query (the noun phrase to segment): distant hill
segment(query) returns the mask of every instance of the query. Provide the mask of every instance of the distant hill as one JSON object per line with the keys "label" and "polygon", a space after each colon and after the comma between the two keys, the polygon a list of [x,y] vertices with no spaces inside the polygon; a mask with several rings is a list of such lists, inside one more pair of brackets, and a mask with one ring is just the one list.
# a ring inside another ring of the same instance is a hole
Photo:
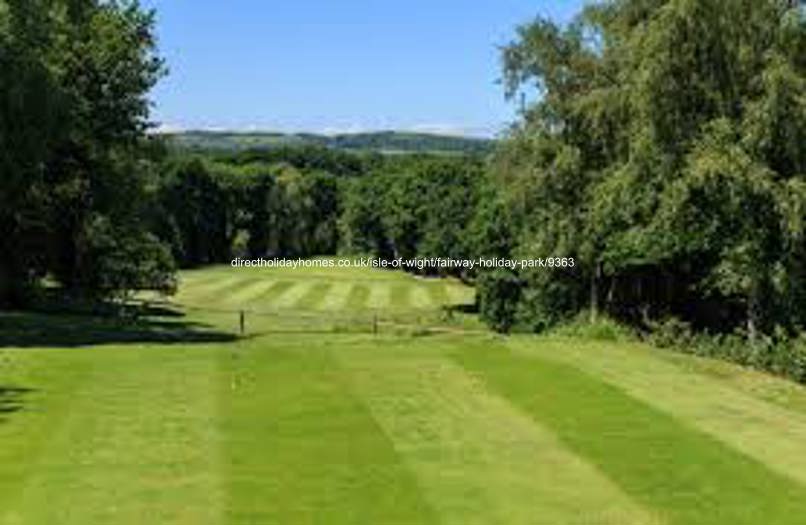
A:
{"label": "distant hill", "polygon": [[191,131],[164,134],[176,148],[191,150],[234,151],[253,150],[263,150],[286,146],[320,146],[342,150],[363,151],[375,151],[385,153],[398,153],[427,152],[452,154],[465,153],[486,153],[492,149],[495,140],[489,139],[409,132],[387,131],[348,134],[328,135],[305,133],[288,134],[275,132]]}

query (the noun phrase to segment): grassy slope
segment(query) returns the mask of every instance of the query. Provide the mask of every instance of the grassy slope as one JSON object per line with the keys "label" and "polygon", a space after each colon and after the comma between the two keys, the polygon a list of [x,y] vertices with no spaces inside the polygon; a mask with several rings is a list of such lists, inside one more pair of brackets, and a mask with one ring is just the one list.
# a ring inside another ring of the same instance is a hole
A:
{"label": "grassy slope", "polygon": [[[145,329],[125,332],[86,321],[15,317],[0,326],[23,347],[0,349],[0,524],[77,523],[223,523],[622,524],[798,524],[806,513],[806,390],[779,380],[723,364],[655,351],[642,345],[524,337],[504,338],[475,334],[411,337],[387,324],[376,337],[367,331],[374,314],[388,321],[439,323],[438,305],[470,299],[472,293],[457,283],[416,279],[392,273],[351,270],[235,270],[223,267],[187,273],[178,301],[191,308],[174,323],[198,322],[217,332],[191,340],[187,324],[169,344],[161,324],[159,342]],[[247,309],[247,338],[228,343],[225,332],[235,332],[239,309]]]}

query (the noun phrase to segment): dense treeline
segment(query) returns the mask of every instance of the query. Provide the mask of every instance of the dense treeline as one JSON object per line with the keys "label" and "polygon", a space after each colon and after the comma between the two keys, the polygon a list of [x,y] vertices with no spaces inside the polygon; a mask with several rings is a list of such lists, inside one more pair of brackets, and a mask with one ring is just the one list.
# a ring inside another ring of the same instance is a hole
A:
{"label": "dense treeline", "polygon": [[0,221],[0,303],[24,304],[43,276],[49,275],[76,294],[106,294],[130,288],[155,288],[168,291],[173,285],[173,263],[167,249],[142,226],[148,203],[148,180],[154,173],[146,132],[148,107],[146,94],[163,73],[163,64],[154,52],[153,17],[133,3],[92,0],[0,0]]}
{"label": "dense treeline", "polygon": [[482,164],[475,158],[446,158],[422,156],[390,157],[379,163],[365,176],[351,180],[344,187],[340,225],[342,250],[351,254],[363,254],[388,259],[424,257],[448,257],[458,259],[467,258],[473,251],[473,246],[468,241],[468,227],[477,204],[482,174]]}
{"label": "dense treeline", "polygon": [[152,230],[166,243],[181,267],[228,262],[234,257],[303,257],[341,253],[369,255],[386,259],[436,256],[462,258],[473,252],[466,238],[467,226],[475,210],[483,171],[481,160],[473,158],[420,155],[403,156],[355,155],[323,148],[288,148],[266,151],[250,151],[231,156],[204,155],[171,157],[163,163],[161,179],[155,192],[158,209],[153,210]]}
{"label": "dense treeline", "polygon": [[283,146],[266,150],[253,149],[233,154],[215,155],[223,162],[237,165],[254,164],[287,164],[302,171],[309,171],[326,172],[341,177],[360,175],[366,172],[373,162],[378,162],[378,155],[357,155],[320,146],[303,145],[301,146]]}
{"label": "dense treeline", "polygon": [[[338,240],[337,227],[339,208],[339,174],[309,167],[306,171],[293,166],[293,160],[298,158],[299,152],[289,149],[289,159],[272,155],[271,162],[256,162],[252,155],[224,162],[208,158],[180,157],[165,163],[160,184],[156,192],[157,208],[154,213],[153,231],[168,245],[179,264],[186,267],[228,262],[234,257],[305,257],[336,252]],[[322,164],[338,166],[341,157],[336,155]],[[310,157],[324,159],[328,151]],[[352,173],[353,167],[348,166],[345,171]]]}
{"label": "dense treeline", "polygon": [[536,88],[540,95],[499,150],[492,168],[518,231],[512,252],[519,257],[575,257],[576,269],[535,270],[491,279],[487,301],[500,302],[496,290],[506,289],[510,306],[494,308],[510,318],[496,320],[504,325],[520,323],[536,330],[588,308],[594,317],[599,310],[646,327],[662,317],[677,316],[699,328],[724,331],[740,328],[752,339],[777,327],[793,332],[806,322],[806,289],[804,224],[806,205],[806,18],[801,2],[778,0],[743,1],[703,0],[680,2],[661,0],[621,0],[590,5],[566,28],[541,19],[518,29],[518,38],[503,50],[504,70],[509,96],[516,96],[523,87]]}

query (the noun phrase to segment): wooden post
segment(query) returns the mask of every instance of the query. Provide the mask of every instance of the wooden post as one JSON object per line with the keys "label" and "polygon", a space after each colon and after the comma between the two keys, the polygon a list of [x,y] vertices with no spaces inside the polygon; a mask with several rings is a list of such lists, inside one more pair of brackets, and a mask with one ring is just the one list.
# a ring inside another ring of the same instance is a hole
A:
{"label": "wooden post", "polygon": [[378,331],[378,316],[377,312],[374,312],[373,317],[373,323],[372,327],[373,331],[373,334],[377,335]]}
{"label": "wooden post", "polygon": [[239,315],[240,335],[243,336],[245,332],[245,314],[244,310],[240,310]]}

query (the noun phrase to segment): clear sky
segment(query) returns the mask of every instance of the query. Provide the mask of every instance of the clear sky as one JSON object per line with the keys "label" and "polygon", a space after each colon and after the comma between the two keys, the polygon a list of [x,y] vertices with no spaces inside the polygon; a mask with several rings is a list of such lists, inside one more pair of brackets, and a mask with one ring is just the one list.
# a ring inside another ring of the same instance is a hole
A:
{"label": "clear sky", "polygon": [[504,100],[502,87],[496,83],[500,75],[499,47],[512,39],[514,27],[542,14],[565,22],[581,7],[582,0],[145,0],[143,4],[157,8],[159,45],[171,71],[153,93],[155,120],[166,129],[211,128],[330,132],[394,129],[434,131],[469,134],[493,134],[514,118],[513,105]]}

